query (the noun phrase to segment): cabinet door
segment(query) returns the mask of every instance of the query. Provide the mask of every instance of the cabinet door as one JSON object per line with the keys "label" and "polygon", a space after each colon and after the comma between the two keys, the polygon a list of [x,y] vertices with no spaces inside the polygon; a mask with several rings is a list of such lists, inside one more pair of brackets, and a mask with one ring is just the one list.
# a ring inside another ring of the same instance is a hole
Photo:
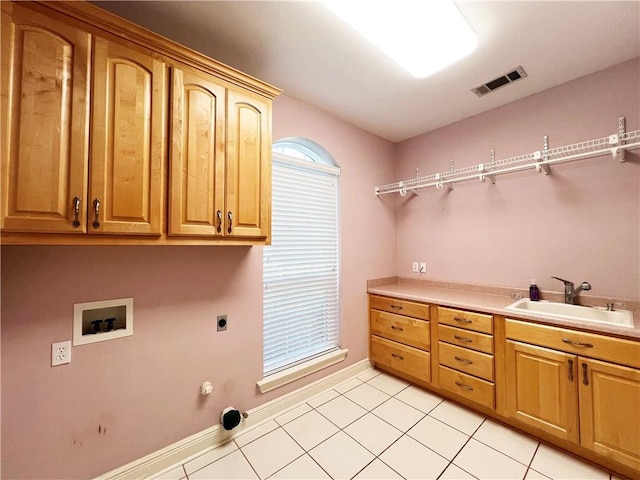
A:
{"label": "cabinet door", "polygon": [[172,101],[169,212],[170,218],[169,235],[181,235],[222,236],[225,212],[223,191],[224,185],[224,138],[225,88],[212,82],[205,74],[201,75],[175,68],[172,71]]}
{"label": "cabinet door", "polygon": [[93,233],[160,234],[162,229],[165,142],[166,80],[165,64],[151,56],[149,52],[131,48],[100,38],[94,38],[94,63],[91,164],[89,230]]}
{"label": "cabinet door", "polygon": [[253,96],[228,90],[228,118],[226,176],[225,190],[227,205],[225,234],[229,236],[242,237],[268,237],[270,233],[271,173],[271,144],[270,105]]}
{"label": "cabinet door", "polygon": [[580,414],[581,445],[617,462],[622,463],[640,472],[640,370],[625,367],[580,357],[579,378]]}
{"label": "cabinet door", "polygon": [[507,340],[506,356],[507,374],[507,408],[509,416],[531,426],[566,440],[578,442],[578,412],[577,357],[572,355],[545,348],[527,345]]}
{"label": "cabinet door", "polygon": [[[1,67],[2,125],[2,228],[6,230],[28,232],[83,232],[85,228],[88,134],[90,35],[86,32],[47,17],[14,3],[2,2],[2,63]],[[76,201],[79,222],[74,223]]]}

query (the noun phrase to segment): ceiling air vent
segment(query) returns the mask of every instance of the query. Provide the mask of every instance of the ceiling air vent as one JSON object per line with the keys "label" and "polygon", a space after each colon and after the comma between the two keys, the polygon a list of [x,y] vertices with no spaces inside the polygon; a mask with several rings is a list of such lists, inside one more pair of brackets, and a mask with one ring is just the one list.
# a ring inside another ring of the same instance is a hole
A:
{"label": "ceiling air vent", "polygon": [[475,94],[480,97],[485,95],[505,85],[507,85],[527,76],[527,74],[521,66],[518,66],[511,71],[497,78],[477,87],[472,89]]}

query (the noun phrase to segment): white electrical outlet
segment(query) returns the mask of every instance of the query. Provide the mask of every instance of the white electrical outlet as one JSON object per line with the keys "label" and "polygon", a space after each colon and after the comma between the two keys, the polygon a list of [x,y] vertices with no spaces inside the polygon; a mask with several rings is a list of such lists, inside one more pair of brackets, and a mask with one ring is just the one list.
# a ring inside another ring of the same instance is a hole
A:
{"label": "white electrical outlet", "polygon": [[56,366],[70,363],[71,359],[71,341],[63,341],[65,342],[52,343],[52,351],[51,366]]}
{"label": "white electrical outlet", "polygon": [[413,262],[412,265],[412,269],[413,273],[418,273],[419,271],[419,266],[418,262]]}
{"label": "white electrical outlet", "polygon": [[426,262],[420,262],[419,267],[419,272],[422,273],[426,273]]}

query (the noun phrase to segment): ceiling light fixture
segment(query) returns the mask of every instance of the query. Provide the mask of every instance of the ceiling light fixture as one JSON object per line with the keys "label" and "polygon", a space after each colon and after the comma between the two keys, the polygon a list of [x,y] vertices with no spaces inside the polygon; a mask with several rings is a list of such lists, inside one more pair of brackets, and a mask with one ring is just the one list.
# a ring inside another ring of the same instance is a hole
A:
{"label": "ceiling light fixture", "polygon": [[451,0],[375,0],[371,1],[347,0],[322,0],[323,4],[416,78],[424,78],[442,69],[467,55],[476,48],[479,39]]}

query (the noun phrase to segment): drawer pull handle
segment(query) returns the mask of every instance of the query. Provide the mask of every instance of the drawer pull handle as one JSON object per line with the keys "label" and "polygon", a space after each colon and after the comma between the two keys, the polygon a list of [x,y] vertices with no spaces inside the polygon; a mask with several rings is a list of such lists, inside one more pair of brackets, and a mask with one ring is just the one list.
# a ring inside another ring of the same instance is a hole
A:
{"label": "drawer pull handle", "polygon": [[222,212],[221,210],[217,210],[216,214],[217,220],[217,225],[216,229],[217,233],[221,233],[222,231]]}
{"label": "drawer pull handle", "polygon": [[568,359],[568,380],[572,382],[574,380],[573,369],[573,361],[572,359]]}
{"label": "drawer pull handle", "polygon": [[589,348],[593,348],[593,344],[575,341],[567,338],[562,338],[562,342],[575,346]]}
{"label": "drawer pull handle", "polygon": [[473,341],[471,338],[459,336],[460,335],[454,335],[454,338],[459,341],[467,343],[471,343]]}
{"label": "drawer pull handle", "polygon": [[455,356],[454,359],[461,363],[468,365],[474,364],[473,363],[473,361],[468,359],[460,358],[462,357]]}
{"label": "drawer pull handle", "polygon": [[97,198],[93,200],[94,212],[94,221],[92,224],[93,228],[98,229],[100,226],[99,218],[100,208],[100,202],[98,198]]}
{"label": "drawer pull handle", "polygon": [[586,363],[583,362],[582,364],[583,374],[583,384],[585,385],[589,385],[587,369],[588,368]]}
{"label": "drawer pull handle", "polygon": [[80,225],[79,216],[81,200],[79,197],[74,197],[73,202],[73,212],[74,218],[72,224],[74,228],[78,228]]}
{"label": "drawer pull handle", "polygon": [[230,234],[232,233],[233,223],[233,218],[231,210],[230,212],[229,210],[227,214],[228,224],[227,233]]}
{"label": "drawer pull handle", "polygon": [[404,328],[393,325],[391,325],[391,329],[396,330],[400,332],[404,331]]}
{"label": "drawer pull handle", "polygon": [[463,389],[468,391],[472,391],[474,390],[472,386],[466,385],[460,382],[456,381],[455,384],[459,387]]}
{"label": "drawer pull handle", "polygon": [[396,359],[403,360],[404,360],[404,357],[400,355],[393,353],[392,352],[391,356]]}
{"label": "drawer pull handle", "polygon": [[460,323],[464,324],[468,324],[472,323],[472,320],[470,320],[463,318],[458,317],[454,317],[454,320]]}
{"label": "drawer pull handle", "polygon": [[403,310],[403,307],[398,305],[390,304],[390,306],[392,309],[399,310]]}

